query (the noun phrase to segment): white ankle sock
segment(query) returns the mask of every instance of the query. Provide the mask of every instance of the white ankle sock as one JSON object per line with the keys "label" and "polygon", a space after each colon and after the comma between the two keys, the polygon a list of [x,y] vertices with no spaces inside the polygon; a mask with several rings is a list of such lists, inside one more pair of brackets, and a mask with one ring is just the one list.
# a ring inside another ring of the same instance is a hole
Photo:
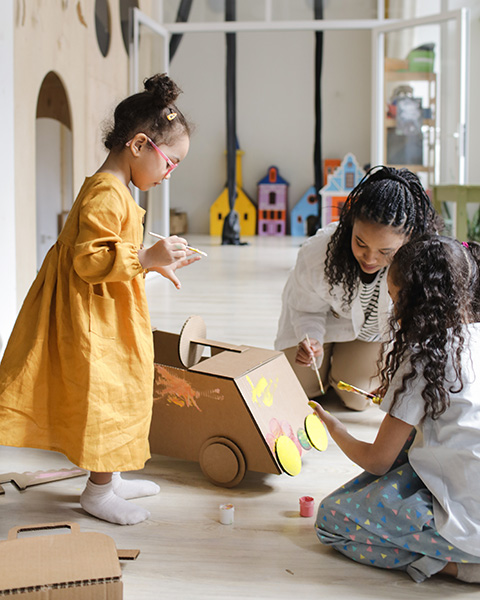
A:
{"label": "white ankle sock", "polygon": [[150,517],[150,513],[146,510],[138,506],[129,503],[125,500],[117,496],[114,492],[112,482],[102,485],[95,484],[89,478],[85,489],[80,498],[80,503],[84,510],[90,514],[100,519],[113,523],[124,525],[131,525],[139,523]]}
{"label": "white ankle sock", "polygon": [[480,583],[480,564],[472,563],[457,563],[458,573],[456,578],[464,582],[475,583]]}
{"label": "white ankle sock", "polygon": [[112,475],[113,490],[116,495],[126,500],[134,498],[149,496],[154,495],[159,493],[160,487],[152,481],[135,479],[136,480],[122,479],[120,472],[114,472]]}

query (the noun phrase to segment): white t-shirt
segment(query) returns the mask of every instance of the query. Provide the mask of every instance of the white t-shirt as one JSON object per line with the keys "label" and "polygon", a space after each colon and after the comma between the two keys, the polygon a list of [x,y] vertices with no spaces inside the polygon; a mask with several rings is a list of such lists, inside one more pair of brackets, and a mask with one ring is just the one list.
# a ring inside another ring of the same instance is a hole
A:
{"label": "white t-shirt", "polygon": [[[466,341],[462,357],[462,370],[463,390],[450,393],[450,407],[436,420],[424,416],[424,402],[420,394],[426,384],[422,376],[409,383],[390,415],[416,427],[417,433],[409,452],[409,462],[432,494],[436,528],[440,534],[458,548],[476,556],[480,556],[480,323],[465,326]],[[388,412],[393,399],[394,391],[401,383],[402,376],[409,368],[408,364],[397,371],[381,405],[381,409]],[[452,363],[447,365],[448,390],[452,385],[457,389]]]}

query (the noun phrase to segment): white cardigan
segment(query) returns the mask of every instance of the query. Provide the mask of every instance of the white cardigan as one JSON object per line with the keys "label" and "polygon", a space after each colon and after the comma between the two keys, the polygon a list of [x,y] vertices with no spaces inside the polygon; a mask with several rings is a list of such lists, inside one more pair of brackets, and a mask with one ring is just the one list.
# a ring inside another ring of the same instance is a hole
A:
{"label": "white cardigan", "polygon": [[[355,294],[349,306],[343,306],[344,290],[342,285],[335,285],[331,291],[324,274],[327,246],[338,224],[335,222],[320,230],[303,244],[299,251],[295,267],[291,271],[282,295],[282,307],[274,349],[281,350],[297,345],[307,334],[312,339],[316,339],[321,343],[350,341],[356,339],[364,322],[364,313],[361,306],[359,290]],[[380,338],[384,340],[387,330],[387,323],[391,309],[391,301],[387,291],[386,277],[382,277],[378,305]]]}

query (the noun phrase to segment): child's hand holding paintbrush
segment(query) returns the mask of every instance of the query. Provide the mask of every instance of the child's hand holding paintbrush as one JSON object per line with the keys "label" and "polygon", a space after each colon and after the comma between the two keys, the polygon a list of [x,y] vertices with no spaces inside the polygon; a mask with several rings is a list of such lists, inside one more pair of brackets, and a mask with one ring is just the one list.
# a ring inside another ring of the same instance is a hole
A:
{"label": "child's hand holding paintbrush", "polygon": [[159,273],[171,281],[177,289],[180,289],[181,285],[175,271],[200,259],[202,252],[189,247],[185,239],[175,235],[166,237],[154,234],[161,240],[149,248],[141,248],[138,252],[138,257],[141,264],[146,271],[154,271]]}

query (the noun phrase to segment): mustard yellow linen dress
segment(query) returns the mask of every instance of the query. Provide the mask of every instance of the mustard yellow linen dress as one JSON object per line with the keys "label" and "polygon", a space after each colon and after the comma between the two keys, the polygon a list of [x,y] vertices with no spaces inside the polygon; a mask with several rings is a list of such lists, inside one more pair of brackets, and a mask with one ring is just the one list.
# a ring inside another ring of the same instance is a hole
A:
{"label": "mustard yellow linen dress", "polygon": [[57,242],[49,251],[21,309],[0,366],[0,445],[38,448],[61,452],[82,469],[100,472],[139,470],[150,456],[148,438],[152,407],[153,373],[153,341],[145,292],[143,270],[137,254],[142,241],[144,210],[135,203],[128,189],[113,174],[99,173],[85,180]]}

